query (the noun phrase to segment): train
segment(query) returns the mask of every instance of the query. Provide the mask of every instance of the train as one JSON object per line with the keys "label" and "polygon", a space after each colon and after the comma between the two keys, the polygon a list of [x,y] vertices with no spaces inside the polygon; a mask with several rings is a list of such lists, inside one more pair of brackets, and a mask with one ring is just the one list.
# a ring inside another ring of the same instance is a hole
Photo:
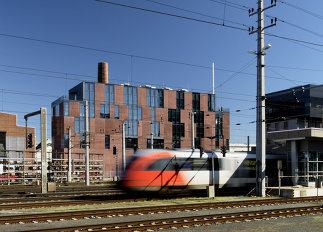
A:
{"label": "train", "polygon": [[[229,188],[251,187],[256,185],[256,154],[248,152],[228,152],[224,155],[220,152],[203,151],[198,149],[178,150],[164,150],[152,149],[150,150],[143,150],[136,152],[128,163],[121,182],[122,187],[128,191],[143,192],[164,192],[172,190],[199,190],[206,189],[206,186],[214,185],[216,189]],[[273,184],[278,181],[277,161],[281,160],[286,167],[286,155],[275,155],[266,154],[266,164],[267,168],[266,172],[268,183]]]}

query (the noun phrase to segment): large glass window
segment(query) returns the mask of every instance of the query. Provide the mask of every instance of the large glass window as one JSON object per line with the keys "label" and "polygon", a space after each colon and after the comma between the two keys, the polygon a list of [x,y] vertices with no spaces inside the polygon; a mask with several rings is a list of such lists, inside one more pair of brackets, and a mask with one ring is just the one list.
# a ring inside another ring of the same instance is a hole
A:
{"label": "large glass window", "polygon": [[119,106],[117,105],[115,105],[114,108],[115,119],[119,119]]}
{"label": "large glass window", "polygon": [[164,95],[163,90],[159,89],[155,89],[147,88],[147,105],[148,107],[152,107],[163,108],[164,106]]}
{"label": "large glass window", "polygon": [[199,111],[200,109],[200,93],[192,93],[192,103],[193,111]]}
{"label": "large glass window", "polygon": [[105,85],[105,102],[106,104],[110,104],[113,105],[114,103],[114,85],[108,84],[109,85]]}
{"label": "large glass window", "polygon": [[127,105],[137,105],[137,87],[129,86],[124,86],[124,104]]}
{"label": "large glass window", "polygon": [[62,142],[61,145],[62,143],[62,148],[68,148],[69,140],[69,138],[68,133],[64,133],[64,137]]}
{"label": "large glass window", "polygon": [[68,101],[64,101],[64,116],[69,116],[69,102]]}
{"label": "large glass window", "polygon": [[210,111],[214,112],[215,110],[215,94],[208,94],[208,111]]}
{"label": "large glass window", "polygon": [[177,91],[176,94],[176,108],[179,109],[184,109],[184,92],[182,91]]}
{"label": "large glass window", "polygon": [[85,100],[89,101],[88,102],[89,117],[95,117],[95,92],[94,83],[85,83]]}
{"label": "large glass window", "polygon": [[100,104],[100,118],[110,118],[110,105],[106,104]]}
{"label": "large glass window", "polygon": [[85,103],[84,102],[80,102],[80,117],[84,117],[85,115]]}
{"label": "large glass window", "polygon": [[134,148],[138,148],[138,139],[136,138],[126,138],[126,148],[132,149]]}
{"label": "large glass window", "polygon": [[75,117],[74,120],[75,123],[74,128],[74,132],[75,134],[79,134],[80,132],[80,118],[79,117]]}

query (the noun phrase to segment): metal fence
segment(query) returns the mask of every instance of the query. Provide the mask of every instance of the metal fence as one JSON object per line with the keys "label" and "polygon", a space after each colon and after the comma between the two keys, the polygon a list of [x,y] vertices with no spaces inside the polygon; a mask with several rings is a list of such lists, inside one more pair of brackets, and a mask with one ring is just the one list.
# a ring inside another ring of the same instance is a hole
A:
{"label": "metal fence", "polygon": [[[27,151],[13,151],[5,150],[0,158],[0,185],[21,184],[38,184],[41,180],[41,162],[40,153]],[[57,153],[47,152],[48,181],[61,183],[67,181],[68,169],[68,163],[67,154],[61,153],[58,157]],[[104,172],[103,154],[90,154],[89,166],[90,182],[103,182]],[[85,182],[85,158],[83,153],[73,153],[71,163],[72,163],[71,170],[71,182]],[[55,158],[60,157],[62,158]]]}

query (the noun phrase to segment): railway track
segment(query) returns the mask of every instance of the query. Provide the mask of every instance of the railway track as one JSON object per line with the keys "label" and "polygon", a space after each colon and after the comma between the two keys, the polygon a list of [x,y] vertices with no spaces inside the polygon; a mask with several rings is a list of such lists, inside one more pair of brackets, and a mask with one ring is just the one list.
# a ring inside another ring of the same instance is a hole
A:
{"label": "railway track", "polygon": [[0,224],[6,224],[38,222],[42,222],[58,220],[71,220],[89,218],[93,217],[96,218],[118,216],[153,214],[167,213],[174,212],[182,212],[202,210],[208,210],[226,208],[235,208],[259,206],[263,206],[284,204],[305,203],[314,202],[318,200],[323,201],[323,197],[318,198],[314,197],[308,197],[304,198],[282,199],[249,200],[247,201],[218,202],[198,203],[192,204],[170,205],[159,206],[139,207],[124,208],[91,210],[75,211],[62,212],[48,213],[26,214],[20,215],[0,216]]}
{"label": "railway track", "polygon": [[72,226],[73,227],[56,228],[37,230],[32,230],[33,232],[40,231],[86,231],[144,231],[164,229],[168,229],[187,228],[193,226],[198,226],[216,224],[237,222],[248,221],[261,220],[265,219],[285,217],[300,216],[314,214],[323,214],[323,208],[320,206],[310,206],[308,207],[288,208],[284,209],[251,211],[208,215],[196,216],[182,217],[178,217],[163,219],[144,220],[127,222],[109,223],[100,224],[94,225]]}

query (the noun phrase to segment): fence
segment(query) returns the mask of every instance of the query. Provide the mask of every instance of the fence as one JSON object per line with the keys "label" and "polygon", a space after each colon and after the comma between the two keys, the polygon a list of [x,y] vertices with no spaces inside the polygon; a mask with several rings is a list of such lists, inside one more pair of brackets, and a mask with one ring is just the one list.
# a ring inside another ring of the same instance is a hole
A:
{"label": "fence", "polygon": [[[21,184],[38,184],[41,179],[41,164],[40,153],[36,152],[14,151],[5,150],[0,158],[0,185]],[[48,180],[54,182],[66,182],[68,173],[68,155],[63,153],[59,154],[61,158],[55,158],[58,157],[57,153],[47,152]],[[90,154],[89,166],[90,182],[103,182],[104,171],[103,154]],[[71,172],[72,182],[85,182],[85,158],[83,153],[73,153],[71,163],[72,163]]]}

